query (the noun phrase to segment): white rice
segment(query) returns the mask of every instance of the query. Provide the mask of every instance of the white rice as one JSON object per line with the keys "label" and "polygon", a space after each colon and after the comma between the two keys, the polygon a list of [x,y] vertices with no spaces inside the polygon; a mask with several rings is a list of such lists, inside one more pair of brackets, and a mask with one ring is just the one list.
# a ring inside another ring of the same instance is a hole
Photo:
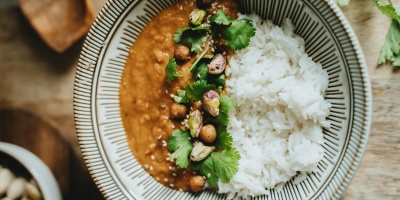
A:
{"label": "white rice", "polygon": [[287,19],[282,27],[275,26],[271,21],[264,21],[255,14],[248,16],[240,15],[252,19],[257,30],[256,36],[252,38],[249,46],[245,49],[237,52],[230,61],[230,68],[226,70],[230,78],[227,82],[227,90],[231,98],[237,104],[237,109],[230,113],[230,124],[228,128],[233,138],[233,145],[240,154],[239,169],[229,183],[218,182],[219,192],[229,194],[227,198],[256,196],[270,193],[268,189],[275,188],[282,188],[284,184],[298,174],[300,178],[295,180],[296,184],[304,179],[306,174],[315,171],[324,154],[322,127],[330,127],[326,119],[329,114],[330,103],[324,100],[324,93],[328,86],[328,75],[319,63],[315,63],[305,52],[304,39],[294,34],[294,28],[291,21]]}

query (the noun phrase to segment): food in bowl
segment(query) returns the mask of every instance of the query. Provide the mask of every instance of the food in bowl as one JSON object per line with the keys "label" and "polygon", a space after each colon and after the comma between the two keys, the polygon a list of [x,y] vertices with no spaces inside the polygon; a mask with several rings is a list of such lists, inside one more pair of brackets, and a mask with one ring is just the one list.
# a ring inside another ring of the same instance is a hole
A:
{"label": "food in bowl", "polygon": [[320,64],[315,63],[304,51],[304,40],[294,34],[290,20],[286,20],[284,27],[279,27],[254,15],[238,15],[239,7],[234,1],[222,0],[211,2],[184,0],[176,3],[158,14],[143,30],[132,46],[123,76],[120,91],[121,113],[131,151],[146,170],[156,181],[176,190],[197,192],[206,187],[216,188],[219,192],[228,193],[232,196],[256,196],[269,193],[269,189],[282,186],[286,182],[299,174],[297,181],[316,169],[318,162],[322,159],[324,151],[321,145],[323,141],[322,128],[330,126],[326,119],[329,114],[330,103],[324,100],[324,93],[328,84],[328,76]]}
{"label": "food in bowl", "polygon": [[0,152],[0,157],[2,158],[0,164],[0,199],[15,200],[23,199],[26,200],[42,200],[43,198],[42,194],[36,181],[30,174],[27,169],[26,169],[17,161],[8,155]]}

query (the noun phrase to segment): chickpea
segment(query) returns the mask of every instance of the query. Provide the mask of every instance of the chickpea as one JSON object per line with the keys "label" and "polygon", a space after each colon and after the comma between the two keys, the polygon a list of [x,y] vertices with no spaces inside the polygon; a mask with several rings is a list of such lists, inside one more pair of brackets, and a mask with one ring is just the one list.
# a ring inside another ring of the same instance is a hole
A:
{"label": "chickpea", "polygon": [[203,108],[203,104],[202,101],[195,101],[192,105],[192,109],[195,110],[201,110]]}
{"label": "chickpea", "polygon": [[212,143],[216,138],[216,131],[215,127],[211,124],[207,124],[209,125],[206,125],[201,128],[199,136],[201,140],[202,140],[207,143]]}
{"label": "chickpea", "polygon": [[175,103],[171,106],[170,113],[171,118],[175,119],[184,118],[187,112],[187,109],[185,105],[182,105],[180,104]]}
{"label": "chickpea", "polygon": [[190,58],[190,49],[187,47],[183,45],[179,45],[179,47],[178,45],[174,52],[174,56],[177,60],[184,61],[188,61]]}
{"label": "chickpea", "polygon": [[191,176],[189,179],[189,185],[191,189],[191,191],[195,192],[199,192],[203,187],[205,183],[205,179],[201,176],[197,175],[195,176]]}

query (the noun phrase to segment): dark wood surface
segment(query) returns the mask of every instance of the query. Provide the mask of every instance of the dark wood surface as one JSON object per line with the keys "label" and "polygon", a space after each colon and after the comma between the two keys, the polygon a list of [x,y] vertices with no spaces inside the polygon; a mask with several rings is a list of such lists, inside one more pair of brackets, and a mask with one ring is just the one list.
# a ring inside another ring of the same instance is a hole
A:
{"label": "dark wood surface", "polygon": [[0,111],[0,141],[18,145],[27,149],[42,159],[45,164],[49,167],[56,179],[62,192],[63,199],[80,199],[84,200],[89,199],[102,199],[101,195],[90,177],[86,168],[82,162],[81,156],[74,151],[71,144],[61,135],[57,129],[48,123],[36,114],[25,110],[13,109],[4,109]]}

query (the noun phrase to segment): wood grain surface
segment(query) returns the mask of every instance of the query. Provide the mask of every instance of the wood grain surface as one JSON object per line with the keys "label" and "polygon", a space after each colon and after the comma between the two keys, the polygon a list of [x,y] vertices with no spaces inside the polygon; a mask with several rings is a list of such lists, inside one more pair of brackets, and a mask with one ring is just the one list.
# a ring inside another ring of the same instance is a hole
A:
{"label": "wood grain surface", "polygon": [[[0,106],[4,108],[22,108],[27,109],[42,116],[46,122],[57,128],[59,132],[72,146],[75,152],[79,154],[79,148],[74,130],[72,97],[73,91],[73,80],[78,56],[82,43],[81,39],[63,54],[54,53],[40,38],[32,29],[17,7],[0,9]],[[377,62],[380,50],[383,45],[387,31],[391,21],[378,10],[372,0],[351,0],[349,6],[342,8],[343,12],[350,23],[361,45],[367,64],[373,92],[373,115],[370,136],[365,154],[356,174],[342,198],[346,200],[361,199],[400,199],[400,80],[400,72],[389,65],[378,66]],[[97,13],[106,0],[93,1],[94,8]],[[400,0],[392,1],[392,3],[399,4]]]}
{"label": "wood grain surface", "polygon": [[63,199],[100,199],[101,195],[98,191],[95,185],[90,178],[89,174],[81,159],[81,155],[76,153],[69,142],[59,132],[57,128],[52,126],[36,114],[25,110],[13,109],[2,109],[0,112],[0,141],[15,144],[24,148],[30,151],[39,157],[50,169],[53,173],[60,187],[62,193]]}

